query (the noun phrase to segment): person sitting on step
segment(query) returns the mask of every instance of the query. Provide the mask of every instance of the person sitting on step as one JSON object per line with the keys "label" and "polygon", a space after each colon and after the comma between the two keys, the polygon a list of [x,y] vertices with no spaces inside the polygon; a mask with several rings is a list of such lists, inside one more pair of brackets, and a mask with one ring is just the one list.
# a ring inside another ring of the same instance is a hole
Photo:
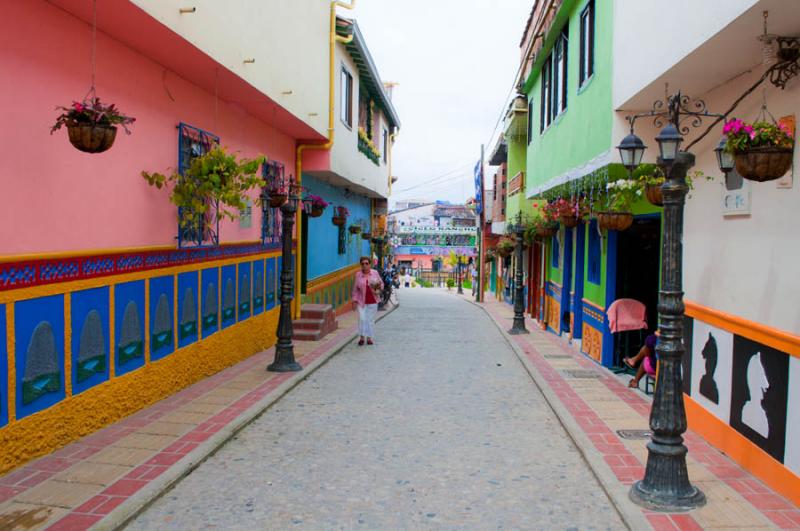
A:
{"label": "person sitting on step", "polygon": [[627,357],[622,360],[629,368],[637,370],[636,375],[629,383],[627,387],[634,388],[638,388],[640,379],[646,374],[653,376],[656,372],[656,354],[655,349],[657,342],[657,338],[658,332],[647,336],[645,340],[644,344],[637,354],[633,357]]}

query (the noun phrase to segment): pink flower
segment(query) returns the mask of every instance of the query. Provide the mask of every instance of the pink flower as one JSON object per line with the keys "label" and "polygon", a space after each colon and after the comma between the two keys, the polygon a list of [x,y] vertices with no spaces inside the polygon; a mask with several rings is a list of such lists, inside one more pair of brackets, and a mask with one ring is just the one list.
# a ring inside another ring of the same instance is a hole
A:
{"label": "pink flower", "polygon": [[73,108],[78,112],[82,112],[84,111],[84,107],[82,103],[77,102],[73,102]]}

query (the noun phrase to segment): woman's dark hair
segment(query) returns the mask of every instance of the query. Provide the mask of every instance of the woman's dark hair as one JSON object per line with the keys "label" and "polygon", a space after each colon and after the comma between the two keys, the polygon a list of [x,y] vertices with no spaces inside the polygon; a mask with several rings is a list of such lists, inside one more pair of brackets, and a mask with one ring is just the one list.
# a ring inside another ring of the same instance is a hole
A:
{"label": "woman's dark hair", "polygon": [[361,256],[359,260],[359,265],[360,265],[365,261],[366,261],[371,265],[372,265],[372,261],[370,257],[365,256]]}

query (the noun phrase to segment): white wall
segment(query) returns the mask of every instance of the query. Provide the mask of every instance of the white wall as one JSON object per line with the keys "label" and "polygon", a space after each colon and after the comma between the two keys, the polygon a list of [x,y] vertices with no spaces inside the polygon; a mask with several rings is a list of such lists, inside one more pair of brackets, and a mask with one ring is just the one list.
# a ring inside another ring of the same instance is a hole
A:
{"label": "white wall", "polygon": [[[323,135],[327,135],[328,79],[329,3],[318,0],[269,0],[247,1],[194,0],[190,2],[179,0],[131,0],[139,7],[258,89]],[[196,7],[196,13],[180,15],[179,8]],[[255,58],[255,64],[243,64],[244,58]]]}
{"label": "white wall", "polygon": [[[331,154],[331,171],[358,185],[366,187],[383,197],[387,197],[389,189],[389,171],[387,162],[384,162],[380,136],[381,130],[379,126],[374,133],[374,142],[382,153],[377,166],[358,150],[358,113],[359,91],[359,72],[347,51],[342,44],[337,44],[335,67],[335,114],[334,118],[335,128],[335,139]],[[343,65],[353,76],[353,125],[350,129],[341,119],[341,78],[340,73]],[[375,111],[380,117],[380,124],[388,123],[376,104]]]}
{"label": "white wall", "polygon": [[[684,283],[687,299],[759,323],[800,335],[800,275],[797,270],[800,259],[800,170],[800,149],[795,148],[793,182],[791,188],[779,188],[776,182],[751,183],[751,214],[746,216],[724,217],[722,213],[722,198],[725,187],[712,150],[721,137],[721,126],[717,126],[712,134],[691,150],[697,157],[696,169],[717,178],[712,183],[697,178],[685,211],[684,253]],[[777,118],[790,114],[800,117],[800,79],[794,79],[784,91],[768,85],[766,94],[769,111]],[[755,72],[726,84],[705,96],[709,109],[726,109],[761,73]],[[758,116],[763,94],[758,90],[743,101],[734,115],[751,122]],[[651,153],[658,149],[647,132],[646,142],[651,144]]]}
{"label": "white wall", "polygon": [[[614,0],[614,87],[612,99],[615,110],[671,67],[759,1],[757,0],[648,0]],[[750,40],[755,35],[741,36]]]}

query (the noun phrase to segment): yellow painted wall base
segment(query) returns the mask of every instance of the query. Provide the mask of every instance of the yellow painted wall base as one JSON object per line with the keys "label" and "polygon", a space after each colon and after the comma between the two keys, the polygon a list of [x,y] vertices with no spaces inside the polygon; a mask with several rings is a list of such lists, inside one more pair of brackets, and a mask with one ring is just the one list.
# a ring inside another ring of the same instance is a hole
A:
{"label": "yellow painted wall base", "polygon": [[217,332],[199,342],[183,347],[165,358],[148,364],[130,373],[107,381],[74,396],[69,397],[47,409],[11,423],[0,430],[0,475],[32,459],[49,453],[101,428],[119,420],[172,394],[245,359],[275,344],[275,332],[280,309],[275,308]]}
{"label": "yellow painted wall base", "polygon": [[689,428],[699,434],[713,446],[719,449],[740,465],[762,481],[797,505],[800,505],[800,478],[786,467],[724,422],[713,415],[687,395],[683,395]]}

